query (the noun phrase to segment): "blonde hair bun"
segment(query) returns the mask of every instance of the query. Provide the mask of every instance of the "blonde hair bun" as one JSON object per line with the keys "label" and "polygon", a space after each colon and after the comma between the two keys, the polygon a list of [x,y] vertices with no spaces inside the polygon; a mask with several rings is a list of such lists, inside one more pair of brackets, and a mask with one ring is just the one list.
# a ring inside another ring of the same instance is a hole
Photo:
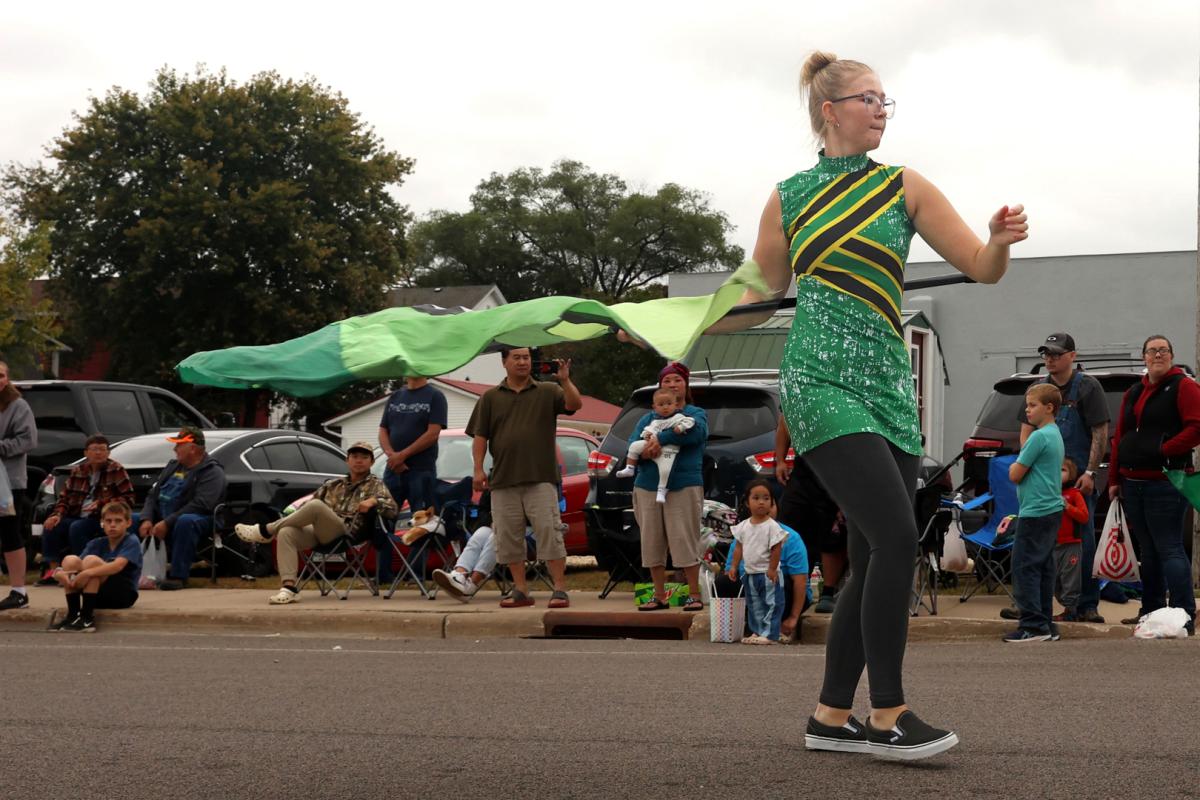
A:
{"label": "blonde hair bun", "polygon": [[800,83],[802,87],[806,87],[812,84],[813,80],[818,73],[825,68],[838,60],[836,54],[819,50],[811,53],[802,66],[800,78]]}

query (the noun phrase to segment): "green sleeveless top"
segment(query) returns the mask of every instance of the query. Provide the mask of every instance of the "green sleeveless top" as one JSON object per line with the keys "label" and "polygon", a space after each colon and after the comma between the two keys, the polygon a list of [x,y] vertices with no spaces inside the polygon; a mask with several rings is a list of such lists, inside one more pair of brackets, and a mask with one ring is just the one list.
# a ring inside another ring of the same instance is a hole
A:
{"label": "green sleeveless top", "polygon": [[906,453],[923,453],[909,351],[903,337],[900,307],[902,301],[904,268],[914,230],[905,208],[903,168],[877,164],[865,155],[826,157],[822,151],[816,166],[777,184],[782,204],[782,225],[790,243],[790,256],[797,287],[796,314],[781,363],[781,400],[794,447],[800,454],[841,436],[863,432],[880,434]]}

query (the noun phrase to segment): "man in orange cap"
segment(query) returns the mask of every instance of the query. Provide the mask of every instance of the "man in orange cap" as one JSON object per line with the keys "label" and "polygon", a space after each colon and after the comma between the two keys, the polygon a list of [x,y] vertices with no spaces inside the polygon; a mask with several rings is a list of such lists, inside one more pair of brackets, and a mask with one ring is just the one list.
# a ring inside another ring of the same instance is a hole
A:
{"label": "man in orange cap", "polygon": [[185,588],[200,537],[211,534],[213,527],[213,511],[225,496],[226,478],[221,465],[206,452],[204,432],[195,426],[184,426],[176,436],[166,438],[174,444],[175,458],[168,463],[150,490],[140,514],[134,515],[132,527],[142,539],[151,535],[166,541],[170,553],[168,577],[158,584],[161,590],[175,590]]}

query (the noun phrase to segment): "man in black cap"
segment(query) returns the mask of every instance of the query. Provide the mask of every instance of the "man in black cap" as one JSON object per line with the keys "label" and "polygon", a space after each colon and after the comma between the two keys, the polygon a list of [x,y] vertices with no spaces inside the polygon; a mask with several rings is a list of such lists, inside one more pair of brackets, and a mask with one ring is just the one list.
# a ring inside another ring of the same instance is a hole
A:
{"label": "man in black cap", "polygon": [[[1098,380],[1075,366],[1076,346],[1072,336],[1064,332],[1056,332],[1049,335],[1038,351],[1043,359],[1047,374],[1035,382],[1052,384],[1060,390],[1064,401],[1055,421],[1064,441],[1066,457],[1073,461],[1078,469],[1079,477],[1075,485],[1087,502],[1089,517],[1087,522],[1079,526],[1082,543],[1082,581],[1079,607],[1055,618],[1064,621],[1105,622],[1098,613],[1099,585],[1090,572],[1097,545],[1093,520],[1096,492],[1095,475],[1107,447],[1109,414],[1104,392]],[[1023,404],[1019,416],[1021,424],[1020,442],[1022,446],[1034,429],[1027,421]]]}
{"label": "man in black cap", "polygon": [[178,590],[186,587],[198,541],[213,531],[213,511],[225,496],[226,478],[220,463],[206,453],[204,432],[198,427],[184,426],[177,435],[166,439],[174,444],[175,458],[168,463],[150,490],[141,512],[133,516],[132,529],[143,539],[151,535],[165,540],[170,549],[170,564],[167,578],[158,584],[161,590]]}

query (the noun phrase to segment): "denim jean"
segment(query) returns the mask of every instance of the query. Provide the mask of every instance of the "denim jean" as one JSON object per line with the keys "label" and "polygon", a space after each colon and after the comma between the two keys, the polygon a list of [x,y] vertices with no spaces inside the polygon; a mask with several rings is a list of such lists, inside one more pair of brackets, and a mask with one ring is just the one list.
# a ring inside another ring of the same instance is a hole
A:
{"label": "denim jean", "polygon": [[785,603],[784,587],[781,581],[771,582],[765,573],[746,573],[743,578],[747,603],[747,621],[751,632],[775,641],[779,639]]}
{"label": "denim jean", "polygon": [[1078,610],[1082,612],[1098,610],[1100,583],[1092,574],[1092,567],[1095,557],[1097,542],[1094,515],[1097,495],[1095,489],[1092,493],[1084,496],[1088,511],[1087,521],[1076,528],[1080,531],[1081,545],[1081,553],[1080,557],[1082,566],[1081,581]]}
{"label": "denim jean", "polygon": [[1020,613],[1019,627],[1032,633],[1050,634],[1053,609],[1053,592],[1056,573],[1054,553],[1063,511],[1044,516],[1018,518],[1012,554],[1012,563],[1014,598]]}
{"label": "denim jean", "polygon": [[81,518],[77,517],[62,517],[54,528],[42,530],[42,553],[46,563],[60,563],[65,555],[79,555],[90,540],[103,535],[99,519],[94,517]]}
{"label": "denim jean", "polygon": [[[384,473],[383,480],[399,509],[407,502],[412,512],[430,507],[435,505],[437,477],[434,470],[416,470],[410,469],[398,474],[387,468]],[[388,538],[395,538],[394,534],[386,534],[377,528],[373,535],[372,541],[377,557],[377,580],[381,583],[390,583],[394,577],[393,552]],[[412,566],[419,576],[424,572],[426,554],[422,549],[422,554]]]}
{"label": "denim jean", "polygon": [[466,570],[468,574],[477,572],[487,576],[491,575],[496,566],[496,555],[493,532],[491,526],[481,526],[469,537],[461,554],[457,560],[455,566]]}
{"label": "denim jean", "polygon": [[1191,566],[1184,549],[1183,528],[1187,505],[1186,499],[1167,481],[1123,479],[1121,484],[1123,508],[1130,532],[1139,545],[1143,588],[1141,614],[1147,614],[1167,605],[1167,593],[1170,593],[1170,606],[1185,609],[1194,619],[1196,608],[1191,576]]}

